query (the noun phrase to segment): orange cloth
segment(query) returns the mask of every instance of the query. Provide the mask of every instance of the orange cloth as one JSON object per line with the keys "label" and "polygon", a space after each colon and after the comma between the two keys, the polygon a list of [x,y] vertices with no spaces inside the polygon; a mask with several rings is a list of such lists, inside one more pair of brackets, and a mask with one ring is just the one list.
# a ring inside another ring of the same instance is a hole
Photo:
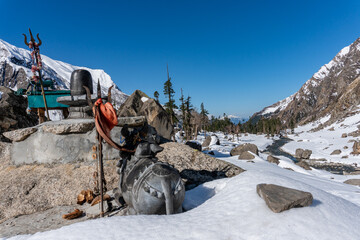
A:
{"label": "orange cloth", "polygon": [[99,106],[101,119],[102,124],[104,132],[109,136],[111,130],[118,124],[117,115],[115,110],[110,102],[108,102],[104,104],[103,103],[101,99],[98,99],[95,103],[95,107]]}

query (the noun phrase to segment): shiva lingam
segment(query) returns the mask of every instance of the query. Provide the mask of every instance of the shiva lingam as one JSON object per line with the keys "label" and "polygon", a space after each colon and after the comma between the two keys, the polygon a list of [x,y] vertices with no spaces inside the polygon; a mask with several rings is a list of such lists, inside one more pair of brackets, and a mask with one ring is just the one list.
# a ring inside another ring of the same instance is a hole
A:
{"label": "shiva lingam", "polygon": [[71,75],[70,82],[70,87],[71,95],[69,96],[58,97],[56,102],[69,106],[69,114],[68,118],[71,119],[88,118],[92,118],[92,108],[88,105],[88,101],[86,93],[84,86],[90,90],[91,96],[91,100],[94,104],[97,98],[97,94],[93,94],[93,82],[92,77],[89,71],[83,69],[79,69],[73,71]]}

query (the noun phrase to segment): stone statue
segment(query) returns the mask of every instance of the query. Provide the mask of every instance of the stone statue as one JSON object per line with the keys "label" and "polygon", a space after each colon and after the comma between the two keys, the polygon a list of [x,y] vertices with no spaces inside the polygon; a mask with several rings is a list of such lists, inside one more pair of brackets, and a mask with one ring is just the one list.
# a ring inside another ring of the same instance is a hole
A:
{"label": "stone statue", "polygon": [[118,164],[118,172],[120,176],[119,189],[115,197],[118,201],[122,197],[128,206],[128,214],[172,214],[182,212],[182,205],[185,195],[185,188],[181,178],[179,172],[167,163],[159,162],[155,155],[164,149],[158,145],[160,137],[156,134],[156,130],[147,124],[139,130],[137,129],[129,130],[127,126],[123,127],[121,132],[123,137],[125,137],[124,146],[128,149],[136,149],[134,154],[126,152],[120,152],[121,159]]}

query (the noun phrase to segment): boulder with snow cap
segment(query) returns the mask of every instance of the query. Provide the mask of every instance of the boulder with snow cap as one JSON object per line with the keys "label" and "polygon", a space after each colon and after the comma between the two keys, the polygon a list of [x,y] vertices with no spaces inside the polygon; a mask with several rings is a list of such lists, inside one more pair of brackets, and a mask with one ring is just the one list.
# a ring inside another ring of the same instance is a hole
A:
{"label": "boulder with snow cap", "polygon": [[231,156],[239,155],[243,152],[245,152],[249,151],[257,155],[258,155],[258,149],[256,145],[255,144],[245,143],[247,144],[243,144],[236,147],[231,150],[230,153]]}
{"label": "boulder with snow cap", "polygon": [[238,158],[240,160],[251,160],[255,158],[255,156],[248,151],[244,151],[246,152],[241,152]]}

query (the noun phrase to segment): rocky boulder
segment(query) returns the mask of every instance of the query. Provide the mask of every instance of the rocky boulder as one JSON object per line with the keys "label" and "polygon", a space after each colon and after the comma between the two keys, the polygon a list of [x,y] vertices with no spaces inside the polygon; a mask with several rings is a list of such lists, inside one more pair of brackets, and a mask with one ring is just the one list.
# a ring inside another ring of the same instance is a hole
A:
{"label": "rocky boulder", "polygon": [[236,147],[231,150],[230,153],[231,156],[239,155],[243,152],[245,152],[249,151],[257,155],[258,155],[258,149],[256,145],[255,144],[245,143],[247,144],[243,144]]}
{"label": "rocky boulder", "polygon": [[339,149],[335,150],[329,155],[337,155],[341,154],[341,150]]}
{"label": "rocky boulder", "polygon": [[189,189],[193,188],[202,183],[213,180],[226,177],[232,177],[239,174],[245,170],[232,164],[215,158],[201,152],[195,150],[183,144],[172,142],[166,143],[160,145],[165,149],[156,155],[160,161],[169,163],[179,170],[181,176],[186,184],[186,188]]}
{"label": "rocky boulder", "polygon": [[210,145],[211,141],[211,136],[209,135],[207,136],[206,137],[203,143],[202,142],[202,147],[208,147]]}
{"label": "rocky boulder", "polygon": [[255,156],[249,152],[247,151],[245,152],[241,152],[238,158],[240,160],[251,160],[255,158]]}
{"label": "rocky boulder", "polygon": [[257,187],[257,192],[260,197],[263,198],[267,205],[273,212],[278,213],[292,208],[303,207],[311,205],[313,200],[313,197],[311,193],[285,187],[272,184],[258,184]]}
{"label": "rocky boulder", "polygon": [[360,186],[360,179],[349,179],[345,181],[344,182],[344,183],[357,186]]}
{"label": "rocky boulder", "polygon": [[157,102],[153,99],[147,96],[146,94],[139,90],[136,90],[121,106],[117,113],[119,118],[121,117],[145,116],[149,125],[153,126],[156,130],[159,135],[166,139],[170,139],[173,133],[173,127],[170,122],[170,118],[164,108]]}
{"label": "rocky boulder", "polygon": [[307,149],[304,150],[300,148],[298,148],[297,150],[296,148],[295,157],[298,159],[309,159],[312,153],[312,151]]}
{"label": "rocky boulder", "polygon": [[305,169],[306,170],[312,170],[311,167],[307,164],[308,163],[304,161],[300,161],[295,164]]}
{"label": "rocky boulder", "polygon": [[36,113],[32,113],[28,115],[26,112],[27,106],[27,99],[24,97],[15,95],[13,90],[3,86],[0,86],[1,97],[0,98],[0,141],[5,139],[2,135],[3,132],[14,130],[21,128],[31,127],[36,125],[38,123],[38,119]]}
{"label": "rocky boulder", "polygon": [[271,163],[273,163],[277,165],[279,164],[279,161],[280,159],[276,157],[270,155],[267,157],[267,161]]}
{"label": "rocky boulder", "polygon": [[359,155],[360,153],[360,142],[356,141],[355,141],[353,145],[353,150],[352,154],[357,155]]}

